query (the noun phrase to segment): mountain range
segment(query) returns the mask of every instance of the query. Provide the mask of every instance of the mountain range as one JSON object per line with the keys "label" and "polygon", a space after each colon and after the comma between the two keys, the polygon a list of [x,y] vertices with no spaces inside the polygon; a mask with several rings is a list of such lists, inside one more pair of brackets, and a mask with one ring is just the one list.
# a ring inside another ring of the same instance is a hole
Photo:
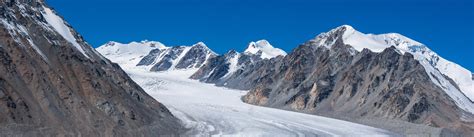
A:
{"label": "mountain range", "polygon": [[[407,135],[420,125],[442,129],[437,136],[472,136],[474,132],[474,74],[462,67],[441,57],[425,45],[397,33],[377,34],[365,34],[348,25],[343,25],[323,33],[299,45],[289,53],[275,47],[266,40],[261,40],[249,43],[243,52],[231,50],[222,55],[215,53],[202,42],[187,46],[167,46],[157,41],[144,41],[125,44],[111,41],[95,49],[90,46],[70,25],[42,0],[0,0],[0,136],[178,136],[193,130],[183,123],[183,114],[177,113],[180,118],[175,117],[167,107],[158,101],[162,100],[179,102],[179,98],[154,98],[142,89],[142,84],[152,84],[152,88],[159,87],[159,80],[145,76],[154,74],[192,72],[189,76],[195,83],[180,79],[176,80],[172,76],[186,76],[180,75],[164,76],[175,90],[183,80],[187,83],[186,89],[198,86],[204,89],[217,89],[201,83],[208,83],[225,88],[218,91],[233,91],[228,89],[248,90],[240,99],[247,104],[240,104],[240,100],[232,102],[230,106],[237,104],[245,106],[239,109],[231,108],[225,114],[239,115],[239,111],[253,113],[257,113],[250,104],[275,108],[271,109],[257,108],[267,114],[258,115],[262,120],[266,116],[278,117],[276,112],[290,116],[296,113],[276,111],[280,109],[330,117],[370,125],[366,126],[309,115],[299,115],[299,120],[306,118],[316,121],[321,120],[342,123],[351,124],[351,128],[358,127],[363,128],[365,133],[379,132],[390,133],[369,126]],[[142,83],[137,83],[122,68],[141,70],[133,74]],[[331,130],[331,128],[312,123],[307,125],[315,125]],[[233,92],[231,97],[237,97],[241,92]],[[283,128],[285,123],[275,123]],[[175,91],[184,95],[186,91]],[[286,122],[291,122],[291,118],[286,118]],[[307,128],[318,132],[317,128]],[[255,115],[245,115],[248,118]]]}
{"label": "mountain range", "polygon": [[[300,45],[287,55],[283,50],[273,47],[267,40],[260,40],[256,42],[250,42],[247,49],[242,53],[232,50],[222,55],[218,55],[205,46],[202,42],[189,46],[166,47],[166,46],[151,47],[153,41],[143,41],[138,44],[144,51],[130,53],[135,57],[134,62],[130,65],[150,71],[164,71],[184,69],[196,69],[194,74],[190,78],[224,87],[251,91],[241,98],[246,103],[343,119],[350,120],[370,125],[374,123],[360,121],[360,119],[373,119],[388,120],[383,124],[375,125],[387,128],[395,128],[394,122],[407,122],[443,128],[451,135],[465,135],[474,134],[474,103],[474,80],[471,72],[464,68],[439,56],[423,44],[397,33],[377,34],[365,34],[348,25],[343,25],[321,34]],[[116,58],[113,56],[125,56],[121,51],[137,45],[137,41],[127,44],[116,43],[112,47],[110,43],[96,49],[114,62],[128,62],[129,58]],[[402,133],[403,129],[392,129]],[[201,49],[196,51],[189,49]]]}

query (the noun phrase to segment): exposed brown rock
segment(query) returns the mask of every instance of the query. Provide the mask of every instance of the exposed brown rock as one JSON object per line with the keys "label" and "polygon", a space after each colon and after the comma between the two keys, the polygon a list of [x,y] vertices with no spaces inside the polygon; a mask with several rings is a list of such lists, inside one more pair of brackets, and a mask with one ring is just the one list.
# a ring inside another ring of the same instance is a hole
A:
{"label": "exposed brown rock", "polygon": [[[32,1],[0,1],[0,19],[14,26],[13,30],[6,23],[0,23],[0,136],[8,136],[12,135],[19,136],[149,136],[178,134],[183,129],[176,118],[165,107],[143,91],[139,86],[128,77],[118,65],[112,63],[100,55],[86,43],[76,32],[72,32],[89,57],[85,56],[51,27],[45,26],[47,23],[41,13],[45,4],[41,1],[34,0]],[[17,28],[22,25],[29,34],[25,34]],[[43,56],[35,49],[34,44],[45,55]]]}

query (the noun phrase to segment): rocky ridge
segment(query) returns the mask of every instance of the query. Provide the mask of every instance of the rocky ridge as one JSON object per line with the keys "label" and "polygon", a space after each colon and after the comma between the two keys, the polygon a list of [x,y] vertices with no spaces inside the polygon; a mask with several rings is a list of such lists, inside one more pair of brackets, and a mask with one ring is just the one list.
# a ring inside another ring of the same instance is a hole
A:
{"label": "rocky ridge", "polygon": [[[382,119],[408,122],[442,128],[444,134],[471,135],[474,131],[472,110],[473,104],[465,93],[470,93],[469,90],[463,90],[455,79],[460,79],[448,75],[439,64],[454,64],[443,59],[420,43],[395,33],[377,35],[360,33],[347,24],[322,34],[299,46],[287,55],[253,62],[241,67],[231,75],[224,75],[218,68],[227,67],[214,62],[227,62],[225,57],[209,62],[199,69],[191,78],[227,87],[247,90],[251,91],[241,99],[245,102],[258,105],[315,114],[333,116],[340,118],[355,119]],[[450,70],[460,70],[453,73],[464,73],[464,69],[450,68]],[[469,85],[468,81],[463,85]],[[396,132],[404,132],[400,130]]]}
{"label": "rocky ridge", "polygon": [[[465,69],[440,57],[424,45],[397,33],[377,34],[364,34],[347,25],[343,25],[320,35],[300,45],[289,54],[282,52],[275,54],[271,54],[267,51],[280,51],[264,40],[250,43],[247,49],[242,53],[232,50],[222,55],[215,55],[197,63],[203,63],[190,68],[200,68],[189,78],[220,86],[251,91],[241,99],[246,103],[344,119],[384,128],[407,135],[421,135],[420,131],[427,132],[433,136],[465,136],[473,134],[474,105],[470,99],[471,93],[469,88],[472,84],[472,76],[463,74],[473,74]],[[137,66],[153,66],[151,71],[165,71],[175,68],[175,63],[180,61],[187,47],[173,47],[172,50],[152,50]],[[202,57],[188,59],[190,63],[194,61]]]}
{"label": "rocky ridge", "polygon": [[82,37],[53,10],[47,6],[43,0],[0,0],[0,118],[0,136],[139,136],[172,135],[178,134],[184,129],[178,120],[170,113],[166,107],[158,102],[146,93],[134,82],[128,76],[117,64],[111,62],[102,56],[84,41]]}

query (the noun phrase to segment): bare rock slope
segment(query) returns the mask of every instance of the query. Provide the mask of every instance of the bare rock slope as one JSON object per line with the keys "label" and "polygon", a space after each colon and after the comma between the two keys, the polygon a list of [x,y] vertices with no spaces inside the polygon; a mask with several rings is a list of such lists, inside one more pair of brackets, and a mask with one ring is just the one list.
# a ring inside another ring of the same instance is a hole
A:
{"label": "bare rock slope", "polygon": [[148,95],[134,82],[124,72],[119,66],[102,57],[91,47],[60,17],[41,0],[0,0],[0,136],[16,135],[27,136],[149,136],[178,134],[183,129],[176,118],[161,104]]}

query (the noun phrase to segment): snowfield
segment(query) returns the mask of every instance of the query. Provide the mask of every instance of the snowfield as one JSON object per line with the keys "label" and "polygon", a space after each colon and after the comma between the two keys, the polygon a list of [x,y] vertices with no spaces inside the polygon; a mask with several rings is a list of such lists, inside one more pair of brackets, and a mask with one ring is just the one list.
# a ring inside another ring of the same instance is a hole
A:
{"label": "snowfield", "polygon": [[63,19],[53,12],[51,9],[44,6],[43,5],[44,13],[42,12],[44,18],[52,28],[53,28],[64,38],[69,42],[78,50],[85,56],[89,58],[89,57],[85,52],[83,48],[77,41],[77,40],[71,32],[70,28],[67,26]]}
{"label": "snowfield", "polygon": [[169,108],[172,113],[181,120],[185,126],[191,130],[185,134],[192,136],[394,136],[397,135],[388,131],[354,123],[318,116],[288,111],[251,105],[243,102],[240,99],[247,91],[234,90],[203,83],[188,78],[196,70],[176,70],[164,72],[151,72],[139,67],[126,67],[125,70],[135,82],[136,82],[149,94]]}
{"label": "snowfield", "polygon": [[286,56],[287,54],[286,52],[278,48],[274,48],[267,40],[260,40],[256,42],[251,41],[248,47],[244,52],[245,53],[252,54],[256,54],[260,51],[262,52],[260,56],[260,57],[264,59],[268,59],[276,57],[280,55],[282,56]]}

